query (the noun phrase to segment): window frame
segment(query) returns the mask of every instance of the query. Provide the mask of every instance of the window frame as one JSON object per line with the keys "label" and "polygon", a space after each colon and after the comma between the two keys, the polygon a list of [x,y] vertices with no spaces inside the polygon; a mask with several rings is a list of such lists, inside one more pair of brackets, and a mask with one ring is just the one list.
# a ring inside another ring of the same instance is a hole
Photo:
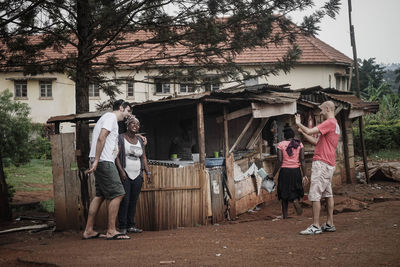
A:
{"label": "window frame", "polygon": [[[53,98],[52,89],[53,88],[52,83],[53,85],[52,81],[46,80],[39,80],[39,99],[51,99]],[[42,90],[44,89],[45,95],[42,94]],[[44,87],[46,88],[42,88],[42,85],[46,86]]]}
{"label": "window frame", "polygon": [[[169,79],[155,78],[154,81],[154,90],[155,94],[170,94],[171,92],[171,84]],[[168,88],[168,92],[167,90]]]}
{"label": "window frame", "polygon": [[[15,80],[14,83],[14,98],[17,99],[28,99],[27,88],[27,84],[28,84],[27,80]],[[24,85],[25,88],[19,88],[20,86],[18,85]],[[19,91],[19,95],[18,93]]]}
{"label": "window frame", "polygon": [[[93,99],[96,98],[100,98],[100,89],[98,84],[96,83],[92,83],[90,84],[89,85],[89,98]],[[95,94],[97,91],[97,95]]]}
{"label": "window frame", "polygon": [[[126,82],[126,94],[127,98],[134,99],[135,97],[135,85],[134,81],[128,80]],[[130,89],[131,86],[131,91]],[[130,94],[131,93],[133,94]]]}
{"label": "window frame", "polygon": [[190,93],[194,93],[196,89],[195,85],[193,80],[187,79],[179,83],[179,93],[184,94]]}

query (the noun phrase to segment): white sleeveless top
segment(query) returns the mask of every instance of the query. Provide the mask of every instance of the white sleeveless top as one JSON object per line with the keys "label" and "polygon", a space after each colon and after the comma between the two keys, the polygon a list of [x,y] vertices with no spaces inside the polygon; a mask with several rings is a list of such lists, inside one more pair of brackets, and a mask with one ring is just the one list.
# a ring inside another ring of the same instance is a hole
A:
{"label": "white sleeveless top", "polygon": [[141,171],[141,163],[140,158],[143,154],[143,150],[139,141],[137,141],[137,144],[132,144],[129,142],[124,138],[125,151],[126,163],[126,167],[124,168],[129,178],[133,180],[137,178],[139,175]]}

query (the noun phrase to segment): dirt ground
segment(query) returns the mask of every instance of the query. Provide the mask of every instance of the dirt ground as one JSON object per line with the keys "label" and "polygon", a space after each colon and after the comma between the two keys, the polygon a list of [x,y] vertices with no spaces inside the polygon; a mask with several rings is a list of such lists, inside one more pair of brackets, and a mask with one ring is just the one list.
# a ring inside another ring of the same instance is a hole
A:
{"label": "dirt ground", "polygon": [[[0,266],[62,266],[97,265],[113,266],[118,265],[151,266],[165,265],[186,266],[190,265],[199,266],[312,266],[320,265],[329,266],[400,266],[400,183],[383,181],[370,184],[346,185],[335,190],[335,224],[337,229],[336,233],[325,233],[315,236],[302,236],[297,233],[311,224],[311,207],[308,201],[303,202],[303,215],[296,216],[292,207],[287,221],[280,219],[280,205],[278,200],[263,204],[257,209],[239,216],[237,220],[218,224],[156,232],[144,232],[140,234],[131,234],[131,240],[111,241],[102,239],[92,240],[81,240],[81,233],[73,232],[54,232],[50,230],[41,231],[36,233],[27,231],[0,235]],[[42,222],[26,220],[20,221],[14,220],[7,224],[0,224],[1,230]],[[46,215],[33,212],[25,211],[23,215]]]}

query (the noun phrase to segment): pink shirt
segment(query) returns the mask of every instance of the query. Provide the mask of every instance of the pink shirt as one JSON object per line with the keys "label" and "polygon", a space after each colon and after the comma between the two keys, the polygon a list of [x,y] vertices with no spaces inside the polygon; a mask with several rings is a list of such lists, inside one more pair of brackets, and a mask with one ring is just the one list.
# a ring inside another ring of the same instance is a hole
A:
{"label": "pink shirt", "polygon": [[287,148],[290,142],[285,140],[280,142],[277,147],[279,149],[282,151],[283,158],[281,167],[284,168],[296,168],[300,167],[299,155],[300,153],[301,148],[303,148],[303,144],[301,142],[300,145],[295,150],[293,147],[292,152],[294,153],[290,157],[286,151],[286,147]]}
{"label": "pink shirt", "polygon": [[340,128],[335,118],[331,118],[316,126],[321,133],[319,139],[315,148],[313,160],[319,160],[328,164],[335,167],[336,159],[336,149],[340,135]]}

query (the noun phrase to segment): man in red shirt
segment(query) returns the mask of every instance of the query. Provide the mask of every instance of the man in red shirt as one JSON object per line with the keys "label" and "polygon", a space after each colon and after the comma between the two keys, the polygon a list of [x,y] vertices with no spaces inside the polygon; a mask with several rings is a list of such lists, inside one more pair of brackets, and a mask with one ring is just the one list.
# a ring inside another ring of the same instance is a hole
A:
{"label": "man in red shirt", "polygon": [[[301,124],[301,119],[299,114],[295,115],[296,124],[299,128],[299,132],[303,134],[306,139],[312,144],[316,145],[312,164],[310,189],[308,199],[312,201],[313,209],[313,224],[309,226],[306,230],[300,232],[300,234],[307,235],[319,234],[323,232],[334,232],[336,229],[333,223],[333,213],[334,203],[331,183],[332,177],[334,173],[336,160],[336,149],[340,135],[340,129],[335,118],[335,104],[331,101],[324,101],[319,107],[324,118],[324,122],[311,129]],[[320,203],[321,198],[326,198],[328,209],[328,214],[327,221],[321,226],[319,221],[321,204]],[[318,139],[311,135],[320,134]]]}

